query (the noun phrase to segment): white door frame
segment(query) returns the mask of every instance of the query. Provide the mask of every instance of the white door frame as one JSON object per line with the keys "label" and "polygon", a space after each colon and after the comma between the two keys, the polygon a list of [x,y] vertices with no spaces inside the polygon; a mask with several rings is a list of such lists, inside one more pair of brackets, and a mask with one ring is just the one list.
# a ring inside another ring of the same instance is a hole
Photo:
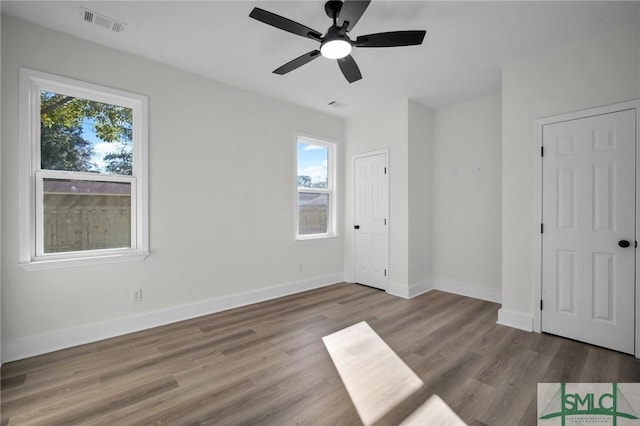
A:
{"label": "white door frame", "polygon": [[[533,331],[541,334],[541,316],[540,305],[542,285],[542,236],[541,232],[542,214],[542,160],[541,151],[543,139],[543,134],[542,130],[544,125],[622,111],[634,109],[636,113],[636,232],[635,240],[639,240],[638,235],[640,227],[640,100],[635,100],[555,116],[536,120],[534,131],[534,220],[532,229],[534,237],[533,264]],[[636,258],[635,291],[636,295],[635,306],[635,357],[640,359],[640,282],[638,271],[640,267],[640,248],[635,250]]]}
{"label": "white door frame", "polygon": [[[386,277],[387,283],[390,277],[389,264],[389,249],[391,229],[392,220],[389,215],[390,207],[390,196],[389,177],[391,172],[389,166],[390,162],[389,151],[389,147],[381,149],[352,155],[352,163],[353,177],[352,181],[353,195],[352,203],[353,207],[353,214],[352,221],[355,225],[355,199],[357,190],[356,185],[356,169],[355,164],[357,159],[383,154],[385,155],[385,166],[387,170],[385,175],[387,194],[386,210],[385,215],[387,219],[387,237],[385,258],[388,272]],[[352,236],[352,276],[355,283],[356,269],[356,257],[355,231],[352,226],[351,232]]]}

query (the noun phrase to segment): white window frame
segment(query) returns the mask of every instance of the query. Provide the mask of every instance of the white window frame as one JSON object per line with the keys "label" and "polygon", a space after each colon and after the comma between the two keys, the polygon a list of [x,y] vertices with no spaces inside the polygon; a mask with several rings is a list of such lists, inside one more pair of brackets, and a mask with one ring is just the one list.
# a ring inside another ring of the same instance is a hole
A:
{"label": "white window frame", "polygon": [[[295,225],[295,238],[299,241],[320,239],[337,237],[337,192],[336,188],[337,176],[336,170],[337,158],[337,142],[326,139],[299,133],[295,137],[294,149],[295,175],[294,183],[295,189],[294,215]],[[298,168],[298,142],[308,143],[328,148],[327,171],[327,188],[299,188],[297,184]],[[327,229],[326,233],[307,234],[299,235],[299,208],[298,204],[299,200],[298,196],[299,192],[310,193],[328,194],[328,206]]]}
{"label": "white window frame", "polygon": [[[20,87],[19,133],[20,147],[19,184],[19,220],[20,246],[19,263],[24,269],[31,270],[58,268],[74,266],[142,260],[149,255],[148,216],[148,98],[145,96],[20,67]],[[89,100],[132,108],[132,141],[133,155],[131,176],[65,171],[41,170],[40,129],[40,91],[46,91]],[[131,182],[131,248],[125,248],[92,250],[45,254],[43,248],[43,198],[43,182],[44,178],[124,182]]]}

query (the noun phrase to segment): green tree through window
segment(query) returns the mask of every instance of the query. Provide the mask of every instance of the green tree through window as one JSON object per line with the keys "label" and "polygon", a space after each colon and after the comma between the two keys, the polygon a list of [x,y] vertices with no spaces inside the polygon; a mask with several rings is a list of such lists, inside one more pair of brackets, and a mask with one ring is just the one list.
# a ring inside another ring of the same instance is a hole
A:
{"label": "green tree through window", "polygon": [[[132,134],[132,112],[131,108],[88,100],[41,90],[40,94],[41,108],[40,112],[41,132],[41,168],[47,170],[58,170],[131,175],[132,152],[131,148]],[[91,125],[93,133],[98,140],[113,144],[113,148],[103,156],[104,167],[99,167],[93,160],[96,155],[92,144],[83,131],[83,126]]]}

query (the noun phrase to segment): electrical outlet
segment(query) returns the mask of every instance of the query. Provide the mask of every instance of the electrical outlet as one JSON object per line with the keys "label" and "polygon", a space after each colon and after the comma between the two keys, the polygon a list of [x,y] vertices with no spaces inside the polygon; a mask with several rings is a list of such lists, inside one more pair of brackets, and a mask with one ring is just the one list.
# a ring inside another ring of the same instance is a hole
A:
{"label": "electrical outlet", "polygon": [[142,289],[140,288],[133,288],[131,291],[131,302],[134,303],[141,302],[142,300]]}

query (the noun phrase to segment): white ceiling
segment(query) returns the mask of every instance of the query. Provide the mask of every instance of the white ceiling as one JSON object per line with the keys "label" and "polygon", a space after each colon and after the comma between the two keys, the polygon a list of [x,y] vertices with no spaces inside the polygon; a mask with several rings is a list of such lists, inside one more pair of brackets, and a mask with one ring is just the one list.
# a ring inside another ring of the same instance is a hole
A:
{"label": "white ceiling", "polygon": [[[332,114],[346,116],[361,112],[374,105],[403,98],[411,98],[433,108],[500,91],[501,66],[549,49],[625,25],[638,25],[640,21],[640,2],[510,2],[404,1],[374,0],[350,35],[352,39],[364,34],[405,29],[427,29],[427,35],[422,46],[394,48],[354,49],[353,55],[361,70],[364,79],[351,84],[344,79],[335,61],[320,58],[284,76],[272,74],[272,70],[300,55],[318,47],[316,42],[274,28],[248,17],[253,7],[257,6],[299,22],[324,33],[331,23],[323,8],[324,2],[312,1],[144,1],[140,2],[118,1],[1,1],[2,13],[230,84]],[[80,5],[127,24],[126,30],[119,34],[82,21],[79,10]],[[332,100],[347,105],[337,109],[327,105]]]}

